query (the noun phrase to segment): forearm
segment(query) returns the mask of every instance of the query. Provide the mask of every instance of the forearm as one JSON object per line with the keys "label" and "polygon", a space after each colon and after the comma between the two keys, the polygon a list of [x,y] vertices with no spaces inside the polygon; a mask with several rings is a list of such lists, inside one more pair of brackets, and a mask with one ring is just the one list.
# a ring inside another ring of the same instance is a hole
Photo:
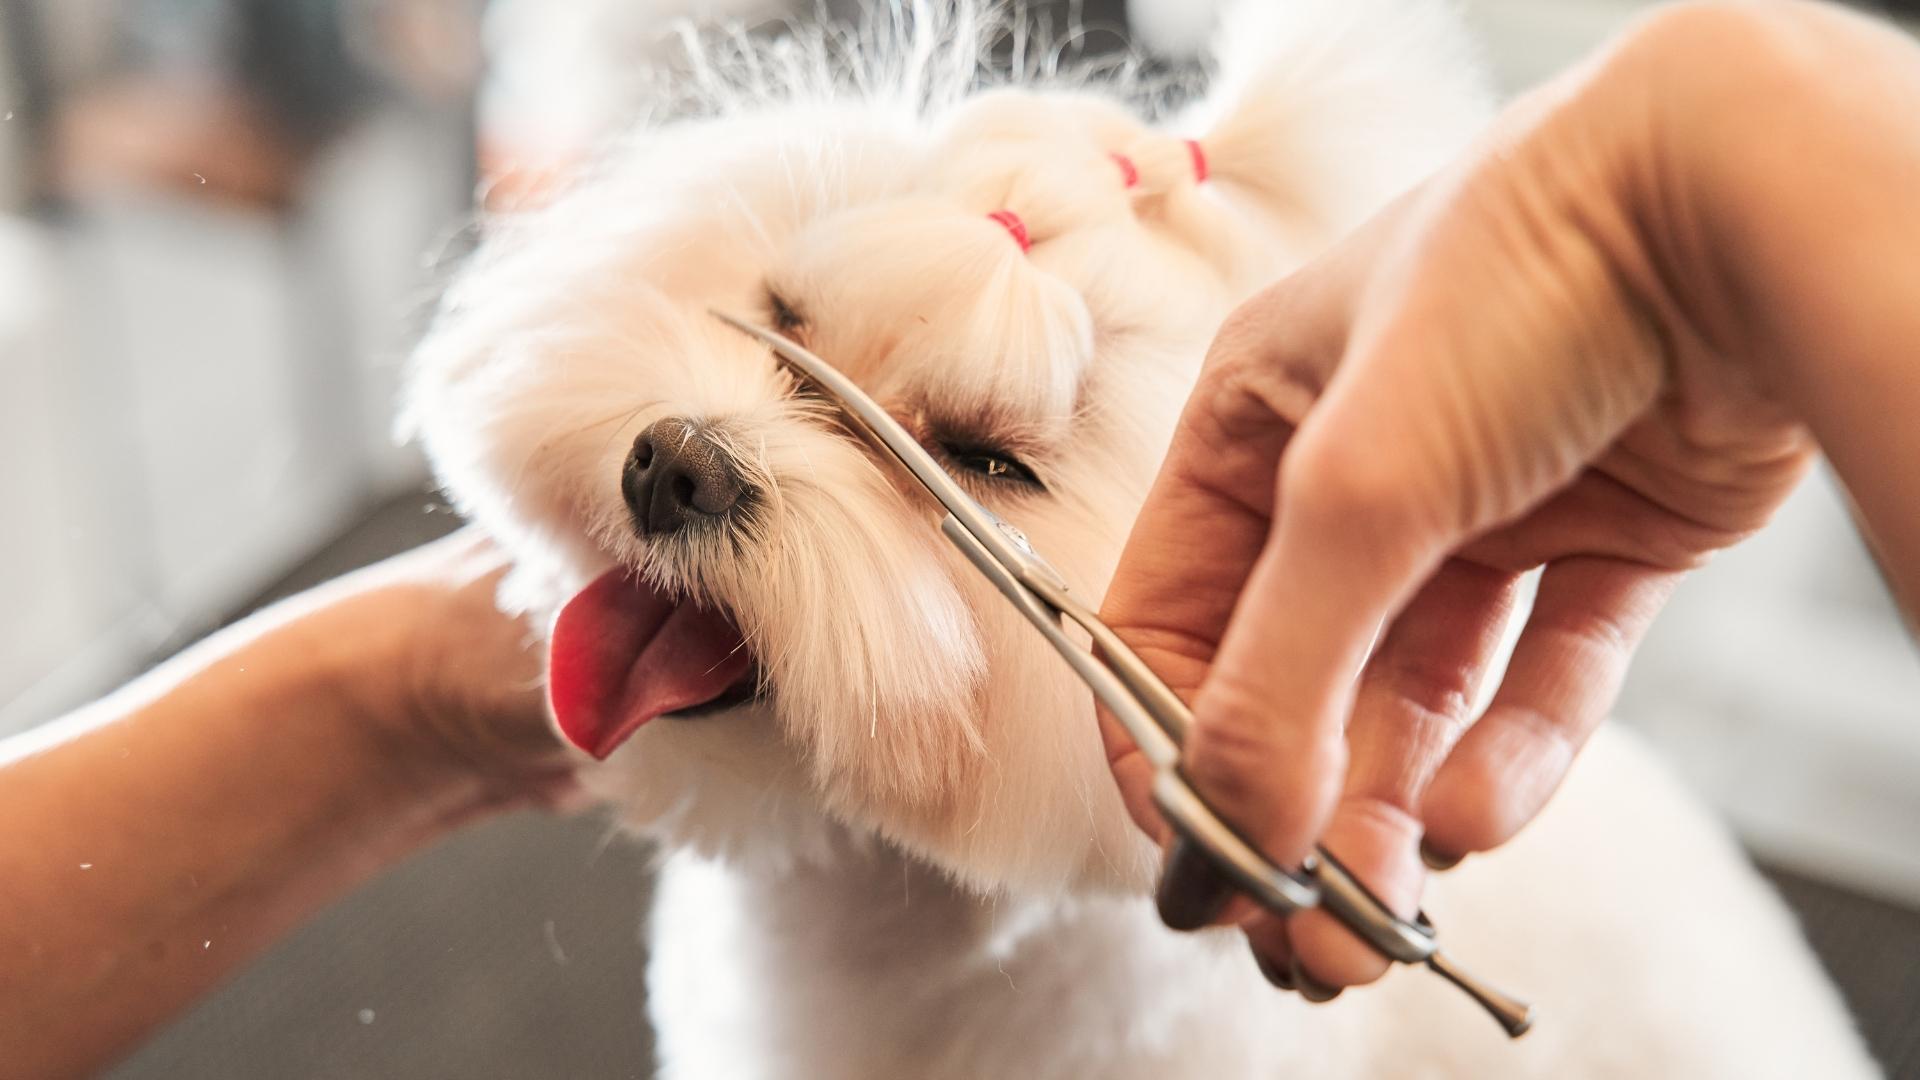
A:
{"label": "forearm", "polygon": [[321,906],[434,838],[481,805],[477,782],[419,767],[382,745],[342,687],[363,641],[339,641],[308,619],[261,630],[245,623],[69,721],[60,740],[25,753],[0,747],[0,1061],[23,1076],[85,1074],[112,1060]]}
{"label": "forearm", "polygon": [[1920,610],[1920,473],[1920,249],[1920,46],[1887,24],[1823,4],[1689,5],[1654,21],[1622,64],[1621,81],[1639,83],[1643,114],[1626,119],[1653,129],[1653,152],[1637,155],[1626,202],[1637,208],[1658,304],[1673,318],[1668,341],[1697,336],[1732,364],[1746,368],[1765,394],[1805,425],[1849,490],[1892,587],[1910,615]]}
{"label": "forearm", "polygon": [[1720,228],[1740,258],[1732,265],[1742,315],[1766,340],[1752,345],[1753,359],[1778,380],[1779,392],[1801,414],[1856,504],[1861,524],[1909,618],[1920,614],[1920,47],[1890,27],[1852,14],[1825,13],[1829,34],[1802,38],[1782,77],[1807,89],[1806,99],[1790,119],[1793,138],[1753,131],[1744,151],[1750,172],[1770,182],[1722,205]]}

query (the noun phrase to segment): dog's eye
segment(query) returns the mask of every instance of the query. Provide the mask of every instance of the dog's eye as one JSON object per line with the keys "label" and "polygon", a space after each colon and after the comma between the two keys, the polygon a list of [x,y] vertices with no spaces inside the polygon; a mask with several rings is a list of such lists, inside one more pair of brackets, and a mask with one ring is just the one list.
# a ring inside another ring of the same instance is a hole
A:
{"label": "dog's eye", "polygon": [[1012,455],[995,447],[944,441],[939,443],[940,450],[952,465],[964,471],[992,481],[1019,484],[1044,491],[1045,486],[1028,466]]}
{"label": "dog's eye", "polygon": [[766,295],[769,321],[773,329],[785,336],[797,341],[802,341],[806,327],[806,320],[791,303],[772,289],[768,289]]}

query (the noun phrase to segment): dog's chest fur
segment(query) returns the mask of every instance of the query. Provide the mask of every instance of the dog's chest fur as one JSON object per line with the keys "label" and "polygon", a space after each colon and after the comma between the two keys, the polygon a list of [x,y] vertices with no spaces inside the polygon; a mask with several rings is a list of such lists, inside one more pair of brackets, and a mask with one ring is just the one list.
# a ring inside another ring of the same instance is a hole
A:
{"label": "dog's chest fur", "polygon": [[[1177,936],[1161,927],[1147,899],[982,898],[907,856],[854,843],[814,867],[757,870],[681,854],[663,865],[650,931],[649,1005],[666,1078],[816,1078],[1215,1080],[1226,1078],[1685,1077],[1866,1077],[1878,1074],[1787,912],[1708,813],[1625,731],[1603,728],[1543,818],[1515,843],[1431,883],[1425,902],[1453,950],[1533,995],[1543,1017],[1526,1039],[1509,1043],[1484,1016],[1423,970],[1398,968],[1380,983],[1316,1007],[1264,984],[1235,931]],[[1645,881],[1684,882],[1689,906],[1714,913],[1708,921],[1676,919],[1667,894],[1623,884],[1621,845],[1632,845],[1631,874]]]}

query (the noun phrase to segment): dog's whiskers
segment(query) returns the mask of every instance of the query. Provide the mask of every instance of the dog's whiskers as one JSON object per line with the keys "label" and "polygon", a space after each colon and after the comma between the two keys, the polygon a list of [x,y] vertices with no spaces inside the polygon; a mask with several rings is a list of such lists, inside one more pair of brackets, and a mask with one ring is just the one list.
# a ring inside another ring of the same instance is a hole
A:
{"label": "dog's whiskers", "polygon": [[747,644],[743,637],[742,641],[732,649],[727,652],[724,657],[706,670],[703,674],[708,674],[717,669],[728,660],[743,650],[747,648]]}
{"label": "dog's whiskers", "polygon": [[636,405],[632,409],[617,413],[583,426],[577,431],[582,434],[609,423],[615,424],[600,447],[603,451],[615,440],[624,428],[647,409],[659,405],[657,401],[647,401]]}

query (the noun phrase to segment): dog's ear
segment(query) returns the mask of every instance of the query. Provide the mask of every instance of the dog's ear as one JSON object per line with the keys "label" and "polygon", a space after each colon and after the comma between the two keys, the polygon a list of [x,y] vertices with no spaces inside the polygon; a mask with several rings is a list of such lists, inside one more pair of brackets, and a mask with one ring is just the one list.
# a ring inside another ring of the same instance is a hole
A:
{"label": "dog's ear", "polygon": [[1216,31],[1207,92],[1194,104],[1169,119],[1164,135],[1143,138],[1129,151],[1148,190],[1164,190],[1169,223],[1189,231],[1203,251],[1229,242],[1226,236],[1209,243],[1204,236],[1236,225],[1218,220],[1218,199],[1200,198],[1201,180],[1244,210],[1334,235],[1344,232],[1459,152],[1490,115],[1493,94],[1475,46],[1449,0],[1242,0],[1227,6]]}

